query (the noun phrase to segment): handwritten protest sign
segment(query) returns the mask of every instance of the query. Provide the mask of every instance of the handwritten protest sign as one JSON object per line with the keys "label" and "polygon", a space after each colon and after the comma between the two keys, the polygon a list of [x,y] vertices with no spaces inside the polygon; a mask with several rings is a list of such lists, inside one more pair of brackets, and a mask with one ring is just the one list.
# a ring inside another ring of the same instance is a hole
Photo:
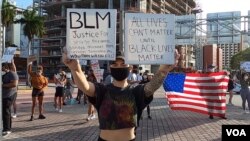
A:
{"label": "handwritten protest sign", "polygon": [[245,70],[246,72],[250,72],[250,61],[243,61],[245,62],[240,62],[240,68]]}
{"label": "handwritten protest sign", "polygon": [[116,46],[116,9],[67,9],[67,39],[66,45],[68,53],[68,57],[72,59],[83,59],[90,60],[94,59],[103,60],[115,60]]}
{"label": "handwritten protest sign", "polygon": [[11,63],[12,58],[13,59],[16,49],[16,47],[7,47],[5,50],[5,51],[2,57],[2,63]]}
{"label": "handwritten protest sign", "polygon": [[104,69],[95,69],[94,72],[95,78],[96,76],[97,82],[99,82],[100,84],[101,80],[103,80],[103,77]]}
{"label": "handwritten protest sign", "polygon": [[90,62],[92,70],[99,69],[100,69],[99,62],[98,60],[91,60]]}
{"label": "handwritten protest sign", "polygon": [[175,24],[175,19],[174,15],[170,14],[166,15],[167,14],[154,14],[132,13],[126,13],[125,16],[125,59],[126,63],[131,64],[174,64],[175,40],[175,30],[174,32]]}
{"label": "handwritten protest sign", "polygon": [[21,37],[20,42],[20,57],[23,58],[28,58],[29,56],[29,50],[28,46],[29,44],[28,37],[22,34],[21,33],[20,39]]}
{"label": "handwritten protest sign", "polygon": [[97,80],[97,82],[101,82],[102,79],[103,81],[103,77],[104,69],[100,69],[99,61],[97,60],[90,60],[90,64],[91,68],[92,69],[95,76]]}

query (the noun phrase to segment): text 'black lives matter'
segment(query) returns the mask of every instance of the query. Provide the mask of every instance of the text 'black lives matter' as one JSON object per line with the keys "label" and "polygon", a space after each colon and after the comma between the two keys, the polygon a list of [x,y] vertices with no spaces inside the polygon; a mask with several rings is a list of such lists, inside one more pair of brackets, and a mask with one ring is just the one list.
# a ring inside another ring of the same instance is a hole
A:
{"label": "text 'black lives matter'", "polygon": [[222,125],[222,141],[234,140],[245,141],[249,141],[250,135],[250,125]]}

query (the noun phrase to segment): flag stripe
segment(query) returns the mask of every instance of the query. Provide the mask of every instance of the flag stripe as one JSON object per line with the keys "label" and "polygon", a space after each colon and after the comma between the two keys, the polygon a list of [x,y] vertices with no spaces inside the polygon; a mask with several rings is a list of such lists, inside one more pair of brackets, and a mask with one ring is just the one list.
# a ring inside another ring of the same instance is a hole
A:
{"label": "flag stripe", "polygon": [[224,111],[225,113],[225,110],[221,110],[209,109],[207,107],[203,107],[194,105],[184,104],[173,104],[169,107],[173,108],[171,107],[183,107],[195,109],[200,110],[211,113],[211,114],[214,113],[218,113],[223,114]]}
{"label": "flag stripe", "polygon": [[224,117],[226,109],[226,93],[228,86],[228,81],[229,79],[224,71],[220,73],[216,73],[198,74],[193,73],[183,74],[171,74],[169,78],[167,77],[164,83],[164,88],[166,91],[166,97],[170,106],[174,110],[185,110],[207,114],[211,114],[215,116]]}
{"label": "flag stripe", "polygon": [[172,110],[183,110],[195,112],[203,114],[216,116],[221,117],[225,117],[225,112],[219,113],[213,113],[206,111],[198,109],[186,107],[171,107]]}
{"label": "flag stripe", "polygon": [[199,95],[202,96],[225,96],[225,93],[206,93],[192,92],[186,92],[186,94],[194,95],[199,96]]}
{"label": "flag stripe", "polygon": [[229,81],[223,78],[217,79],[204,80],[194,79],[190,79],[186,78],[185,82],[189,82],[202,83],[213,83],[218,82],[216,83],[221,82],[226,82],[226,83]]}
{"label": "flag stripe", "polygon": [[183,84],[188,85],[201,86],[227,86],[228,84],[228,82],[221,82],[215,83],[217,82],[209,83],[202,83],[190,82],[186,82]]}
{"label": "flag stripe", "polygon": [[217,95],[208,94],[196,95],[183,93],[173,92],[167,92],[167,94],[166,92],[167,96],[173,96],[171,95],[175,96],[174,95],[183,97],[192,98],[199,98],[214,99],[218,99],[218,96],[220,96],[219,100],[220,99],[225,99],[226,97],[226,95],[224,93],[220,95],[215,94]]}
{"label": "flag stripe", "polygon": [[200,102],[197,100],[188,100],[188,101],[184,99],[180,99],[179,97],[178,101],[173,98],[169,100],[169,103],[172,104],[185,104],[195,106],[199,106],[204,108],[213,109],[223,110],[226,105],[227,104],[220,103],[208,102],[202,101],[204,102]]}
{"label": "flag stripe", "polygon": [[204,94],[208,93],[206,94],[217,94],[224,93],[227,91],[222,89],[221,91],[220,89],[214,90],[198,89],[194,89],[188,88],[185,87],[184,89],[184,93],[191,94],[200,94],[200,93]]}
{"label": "flag stripe", "polygon": [[203,89],[210,90],[213,89],[211,90],[218,89],[223,89],[223,90],[227,89],[228,86],[203,86],[191,85],[185,84],[185,88],[186,87],[194,89]]}
{"label": "flag stripe", "polygon": [[174,102],[168,102],[173,106],[181,106],[185,105],[185,107],[192,107],[196,106],[200,108],[197,109],[205,108],[203,109],[208,109],[208,111],[211,110],[217,110],[217,112],[221,113],[225,111],[226,109],[226,108],[224,105],[223,107],[219,106],[210,106],[205,104],[201,104],[189,102],[183,102],[185,101],[181,102],[176,101]]}
{"label": "flag stripe", "polygon": [[208,102],[221,103],[225,103],[226,101],[226,99],[220,99],[222,98],[218,99],[217,95],[216,97],[213,98],[215,99],[209,99],[212,97],[206,98],[194,98],[182,96],[170,95],[169,94],[167,98],[170,99],[174,100],[174,98],[181,100],[181,99],[186,100],[192,100],[203,101]]}

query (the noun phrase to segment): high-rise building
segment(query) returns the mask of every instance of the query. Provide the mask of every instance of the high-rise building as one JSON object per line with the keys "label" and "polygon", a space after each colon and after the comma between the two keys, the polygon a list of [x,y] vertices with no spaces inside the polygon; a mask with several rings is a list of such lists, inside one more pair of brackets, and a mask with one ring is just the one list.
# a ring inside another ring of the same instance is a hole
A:
{"label": "high-rise building", "polygon": [[217,44],[218,47],[222,49],[222,62],[224,69],[230,68],[230,61],[231,57],[243,49],[241,45],[242,45],[242,41],[241,23],[242,25],[241,18],[241,12],[239,11],[236,11],[232,12],[228,12],[212,13],[208,13],[207,16],[207,43],[210,44]]}
{"label": "high-rise building", "polygon": [[194,14],[188,14],[190,15],[186,15],[176,16],[175,19],[176,27],[175,25],[176,44],[178,50],[181,56],[178,66],[182,68],[187,68],[189,67],[193,69],[197,65],[195,64],[194,47],[196,35],[196,28],[194,28],[194,25],[196,25],[196,15]]}
{"label": "high-rise building", "polygon": [[204,66],[203,70],[207,71],[207,68],[211,65],[215,66],[217,71],[221,71],[222,69],[222,64],[221,62],[222,58],[221,53],[222,55],[222,51],[221,49],[217,47],[217,44],[213,44],[211,45],[207,45],[203,47],[203,59],[204,63],[203,61]]}
{"label": "high-rise building", "polygon": [[[34,5],[39,8],[40,15],[46,17],[45,26],[47,31],[43,38],[39,39],[39,45],[32,47],[35,48],[39,48],[39,58],[40,63],[44,66],[45,72],[50,73],[54,73],[55,69],[59,67],[64,66],[61,61],[61,48],[65,45],[66,37],[66,8],[85,8],[108,9],[117,9],[117,49],[122,48],[123,46],[123,38],[121,32],[122,31],[121,27],[123,26],[120,17],[123,17],[124,11],[129,12],[159,13],[165,14],[170,13],[178,15],[190,14],[192,10],[196,5],[195,0],[132,0],[78,0],[34,0]],[[108,61],[100,61],[100,66],[104,68],[108,65]]]}

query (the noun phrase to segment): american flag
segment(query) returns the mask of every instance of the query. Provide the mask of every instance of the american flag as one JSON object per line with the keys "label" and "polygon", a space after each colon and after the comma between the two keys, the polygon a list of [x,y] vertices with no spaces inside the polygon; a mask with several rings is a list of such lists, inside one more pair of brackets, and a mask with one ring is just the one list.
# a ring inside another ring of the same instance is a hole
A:
{"label": "american flag", "polygon": [[228,86],[228,81],[229,79],[226,72],[218,72],[214,73],[205,73],[201,74],[197,73],[169,73],[165,79],[163,85],[166,92],[166,97],[168,101],[170,108],[174,110],[184,110],[206,114],[221,117],[225,117],[226,107],[226,94]]}

